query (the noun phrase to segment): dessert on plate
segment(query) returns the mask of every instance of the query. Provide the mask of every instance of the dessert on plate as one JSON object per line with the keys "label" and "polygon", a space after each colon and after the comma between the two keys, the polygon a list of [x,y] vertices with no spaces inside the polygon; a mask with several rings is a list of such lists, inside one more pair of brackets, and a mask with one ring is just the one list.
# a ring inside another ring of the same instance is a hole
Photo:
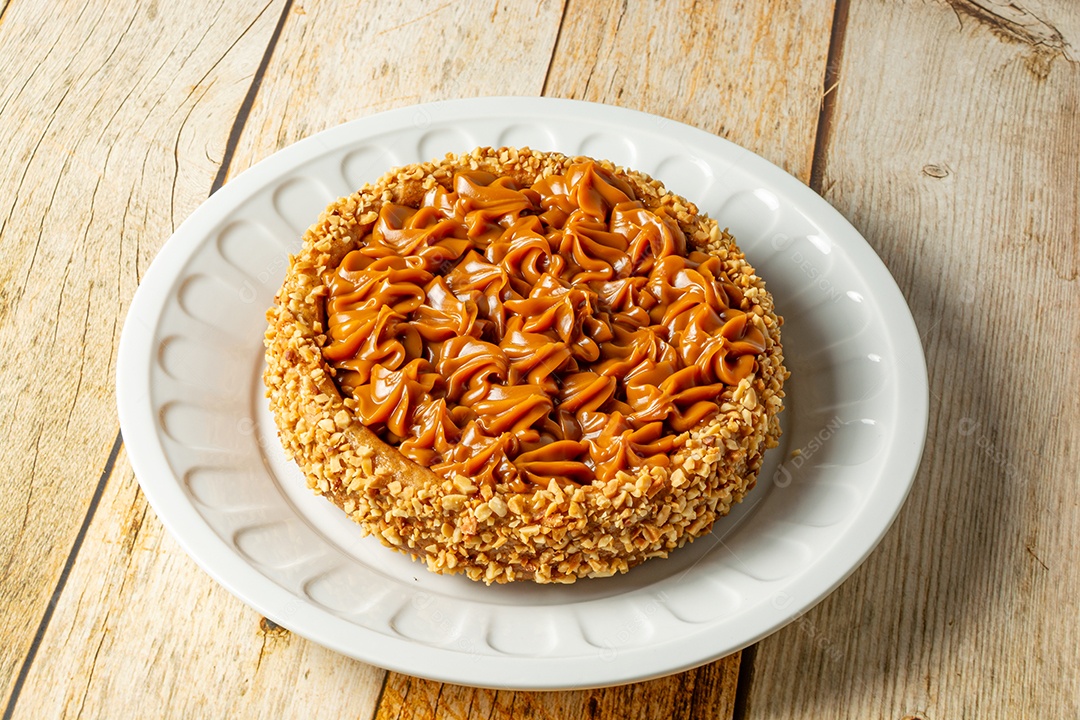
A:
{"label": "dessert on plate", "polygon": [[265,384],[284,450],[301,468],[309,484],[385,544],[422,560],[436,573],[463,573],[473,580],[559,582],[620,573],[651,557],[660,557],[704,533],[754,486],[766,450],[777,443],[786,374],[772,298],[729,234],[694,206],[644,174],[595,160],[514,148],[480,149],[394,170],[375,183],[332,203],[310,227],[267,316]]}

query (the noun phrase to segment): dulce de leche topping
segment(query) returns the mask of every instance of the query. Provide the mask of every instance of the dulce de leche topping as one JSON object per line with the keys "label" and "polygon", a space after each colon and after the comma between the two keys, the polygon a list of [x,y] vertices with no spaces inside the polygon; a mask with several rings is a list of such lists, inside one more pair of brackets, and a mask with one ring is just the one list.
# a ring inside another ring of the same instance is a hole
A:
{"label": "dulce de leche topping", "polygon": [[718,411],[721,392],[753,374],[766,339],[748,315],[742,293],[725,274],[720,258],[687,248],[687,239],[665,206],[648,210],[628,185],[591,161],[572,165],[565,176],[548,176],[530,187],[481,171],[456,173],[452,190],[434,186],[418,208],[385,203],[370,234],[325,277],[328,336],[322,355],[334,369],[343,396],[353,398],[358,419],[407,456],[447,478],[459,474],[518,493],[549,482],[586,484],[647,465],[668,466],[671,453],[685,441],[685,432]]}

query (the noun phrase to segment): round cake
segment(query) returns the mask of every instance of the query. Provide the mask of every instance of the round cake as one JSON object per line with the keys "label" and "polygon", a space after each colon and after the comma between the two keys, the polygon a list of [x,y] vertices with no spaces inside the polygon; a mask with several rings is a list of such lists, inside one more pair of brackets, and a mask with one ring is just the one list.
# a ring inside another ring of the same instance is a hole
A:
{"label": "round cake", "polygon": [[587,158],[511,148],[482,148],[434,162],[405,166],[329,206],[307,231],[267,317],[265,384],[284,449],[306,475],[308,485],[385,544],[422,560],[436,573],[463,573],[473,580],[559,582],[616,574],[702,535],[754,486],[766,449],[777,445],[786,374],[773,300],[731,236],[692,204],[643,174]]}

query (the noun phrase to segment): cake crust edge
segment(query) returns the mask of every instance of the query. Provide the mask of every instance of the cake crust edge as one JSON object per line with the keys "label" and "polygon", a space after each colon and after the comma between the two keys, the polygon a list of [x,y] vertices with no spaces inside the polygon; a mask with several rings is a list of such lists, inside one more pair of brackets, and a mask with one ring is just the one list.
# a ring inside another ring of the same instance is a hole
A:
{"label": "cake crust edge", "polygon": [[434,183],[447,184],[458,170],[485,170],[530,185],[541,177],[562,173],[579,158],[516,148],[477,148],[471,152],[394,169],[376,182],[330,204],[304,235],[301,251],[290,259],[286,278],[267,314],[265,391],[286,455],[298,465],[312,490],[324,496],[385,545],[414,556],[436,573],[461,573],[489,584],[521,580],[568,583],[583,577],[614,576],[652,557],[662,557],[704,533],[755,485],[765,451],[778,443],[786,377],[780,335],[781,320],[775,315],[772,298],[728,233],[691,203],[647,175],[600,161],[596,163],[629,184],[649,209],[668,205],[693,248],[717,255],[748,303],[747,313],[767,338],[754,375],[722,393],[719,412],[693,428],[667,468],[642,466],[636,474],[621,471],[612,481],[579,486],[550,485],[527,493],[500,493],[462,476],[446,479],[411,461],[362,424],[341,395],[321,354],[326,330],[321,311],[327,291],[321,278],[371,231],[383,203],[415,204]]}

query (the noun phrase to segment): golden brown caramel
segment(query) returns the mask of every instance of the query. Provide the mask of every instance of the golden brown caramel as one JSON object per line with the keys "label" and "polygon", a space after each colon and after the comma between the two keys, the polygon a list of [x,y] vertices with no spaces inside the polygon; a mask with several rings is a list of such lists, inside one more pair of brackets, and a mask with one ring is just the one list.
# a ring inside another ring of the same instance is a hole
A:
{"label": "golden brown caramel", "polygon": [[450,190],[436,185],[417,208],[385,203],[370,234],[326,276],[328,337],[323,353],[344,395],[353,397],[358,418],[408,457],[444,476],[462,475],[518,492],[551,482],[585,484],[648,465],[666,466],[690,429],[717,412],[721,392],[753,374],[767,340],[746,314],[747,304],[714,255],[688,250],[685,236],[666,208],[646,209],[627,184],[589,161],[526,188],[486,172],[458,172]]}

